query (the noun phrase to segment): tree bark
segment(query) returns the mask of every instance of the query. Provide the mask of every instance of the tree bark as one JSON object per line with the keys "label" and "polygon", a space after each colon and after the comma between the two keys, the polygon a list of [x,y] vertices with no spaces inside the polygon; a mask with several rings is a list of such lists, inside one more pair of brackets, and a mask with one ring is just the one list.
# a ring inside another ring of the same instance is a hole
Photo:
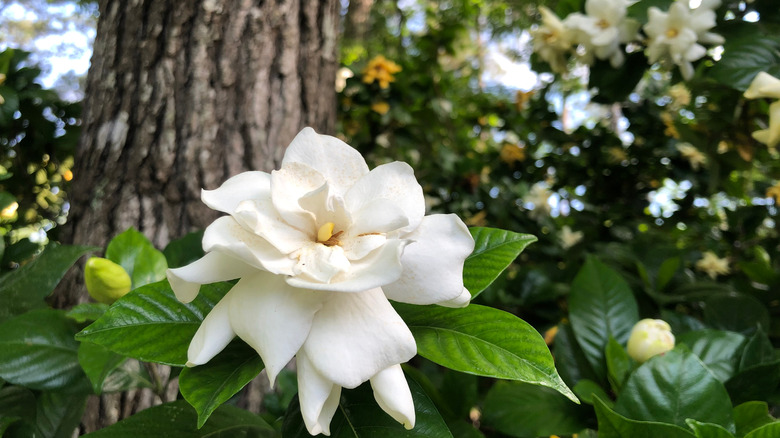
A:
{"label": "tree bark", "polygon": [[[270,170],[278,166],[286,146],[303,126],[313,126],[318,132],[330,133],[335,125],[335,91],[338,3],[334,0],[99,0],[100,13],[91,68],[88,73],[81,142],[77,150],[68,221],[62,231],[63,242],[104,247],[112,237],[130,227],[136,227],[160,249],[171,240],[193,230],[204,228],[219,215],[200,202],[200,189],[214,189],[229,177],[245,170]],[[127,400],[136,399],[136,406],[159,402],[144,395],[104,396],[93,424],[86,424],[90,411],[85,416],[84,431],[102,427],[128,415]],[[63,309],[88,299],[77,272],[66,277],[54,298],[54,304]],[[93,399],[89,411],[96,407]]]}

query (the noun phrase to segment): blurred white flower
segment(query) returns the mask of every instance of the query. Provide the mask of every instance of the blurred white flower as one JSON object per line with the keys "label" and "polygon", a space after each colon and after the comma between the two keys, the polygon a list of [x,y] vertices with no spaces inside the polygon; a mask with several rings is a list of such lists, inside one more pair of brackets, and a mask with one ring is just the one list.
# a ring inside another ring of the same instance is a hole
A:
{"label": "blurred white flower", "polygon": [[564,249],[568,249],[572,247],[578,243],[583,239],[584,235],[583,231],[574,231],[567,225],[561,228],[561,232],[559,237],[561,244]]}
{"label": "blurred white flower", "polygon": [[593,57],[604,60],[608,59],[613,67],[617,68],[623,64],[625,57],[620,45],[635,39],[640,24],[635,20],[626,18],[627,9],[631,2],[624,0],[587,0],[585,4],[586,14],[573,13],[564,18],[564,25],[570,29],[572,38],[576,44],[580,44],[586,49],[582,61],[588,64],[593,64]]}
{"label": "blurred white flower", "polygon": [[347,83],[347,79],[354,77],[354,72],[346,67],[341,67],[337,72],[335,83],[335,89],[338,94],[343,91]]}
{"label": "blurred white flower", "polygon": [[714,279],[719,275],[725,275],[730,273],[728,259],[724,258],[719,258],[713,251],[708,251],[704,253],[702,258],[695,263],[696,269],[705,273],[713,279]]}
{"label": "blurred white flower", "polygon": [[551,211],[551,207],[549,203],[549,199],[552,194],[551,192],[544,183],[536,183],[531,188],[528,194],[523,199],[524,202],[533,204],[533,209],[529,212],[529,216],[536,220],[549,215]]}
{"label": "blurred white flower", "polygon": [[706,53],[706,49],[700,43],[721,44],[725,40],[719,35],[709,32],[716,24],[716,15],[710,7],[716,3],[711,1],[706,3],[692,11],[689,7],[687,1],[677,0],[670,7],[667,13],[655,7],[648,8],[648,22],[643,28],[649,38],[646,53],[651,63],[667,59],[680,67],[683,78],[687,80],[693,76],[694,72],[692,62],[702,58]]}
{"label": "blurred white flower", "polygon": [[239,278],[235,286],[213,307],[192,339],[188,353],[188,366],[207,363],[237,335],[261,355],[272,385],[279,371],[296,355],[301,413],[310,434],[329,433],[329,424],[337,408],[342,387],[353,388],[370,379],[377,402],[390,415],[410,430],[416,421],[412,396],[399,365],[417,354],[414,337],[387,299],[414,304],[466,305],[471,298],[462,281],[463,264],[475,244],[464,223],[455,215],[425,215],[424,195],[409,165],[398,161],[369,170],[360,153],[341,141],[306,128],[295,138],[286,151],[280,170],[270,172],[246,172],[232,177],[216,190],[202,192],[202,200],[210,207],[230,215],[219,218],[206,229],[203,239],[204,257],[184,267],[168,270],[168,277],[177,298],[187,303],[196,297],[201,284]]}
{"label": "blurred white flower", "polygon": [[644,319],[637,322],[631,331],[627,346],[627,351],[630,357],[636,361],[642,363],[654,356],[673,349],[675,344],[675,338],[668,323],[659,319]]}
{"label": "blurred white flower", "polygon": [[533,51],[539,54],[542,59],[550,65],[551,69],[555,72],[560,73],[565,71],[567,62],[566,55],[573,47],[571,32],[552,10],[540,5],[539,10],[542,16],[542,25],[537,28],[530,31],[533,41]]}
{"label": "blurred white flower", "polygon": [[[771,98],[780,99],[780,84],[780,80],[769,74],[761,71],[753,80],[748,89],[744,92],[744,97],[748,99],[765,98]],[[756,140],[769,146],[774,147],[780,144],[780,100],[778,100],[769,105],[769,126],[765,129],[759,130],[752,133],[752,135]]]}

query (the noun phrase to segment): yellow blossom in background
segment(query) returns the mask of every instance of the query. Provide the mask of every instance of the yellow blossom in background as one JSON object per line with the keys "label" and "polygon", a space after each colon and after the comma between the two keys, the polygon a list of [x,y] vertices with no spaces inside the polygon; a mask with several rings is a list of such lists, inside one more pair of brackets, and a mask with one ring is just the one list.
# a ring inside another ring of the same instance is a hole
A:
{"label": "yellow blossom in background", "polygon": [[378,82],[380,87],[384,89],[389,88],[389,83],[395,81],[394,74],[399,72],[403,69],[399,65],[387,59],[382,55],[378,55],[370,60],[367,66],[363,72],[363,83],[370,84],[375,81]]}
{"label": "yellow blossom in background", "polygon": [[766,197],[769,198],[774,198],[776,204],[780,204],[780,182],[778,182],[778,183],[771,187],[767,189],[766,193]]}
{"label": "yellow blossom in background", "polygon": [[504,143],[504,144],[500,152],[500,159],[506,163],[513,166],[515,162],[523,162],[526,158],[526,153],[524,148],[516,144],[510,143]]}
{"label": "yellow blossom in background", "polygon": [[0,211],[0,219],[6,219],[4,220],[12,219],[14,216],[19,206],[17,202],[12,202],[12,203]]}
{"label": "yellow blossom in background", "polygon": [[389,111],[390,107],[390,105],[386,102],[382,101],[380,102],[376,102],[371,105],[371,109],[375,112],[381,115],[385,114]]}
{"label": "yellow blossom in background", "polygon": [[728,265],[728,260],[725,258],[719,258],[713,251],[708,251],[703,254],[703,256],[695,265],[696,269],[705,273],[713,279],[714,279],[719,275],[725,275],[730,273],[730,269]]}
{"label": "yellow blossom in background", "polygon": [[554,341],[557,334],[559,330],[559,328],[557,325],[552,327],[545,331],[543,337],[545,342],[548,346],[552,344]]}
{"label": "yellow blossom in background", "polygon": [[668,94],[672,101],[670,106],[674,109],[679,109],[686,106],[690,104],[691,100],[691,94],[687,87],[682,83],[678,83],[669,88]]}
{"label": "yellow blossom in background", "polygon": [[707,161],[706,155],[689,143],[679,143],[677,146],[678,151],[680,152],[682,156],[688,160],[692,168],[696,171],[698,171],[702,165],[706,165]]}
{"label": "yellow blossom in background", "polygon": [[585,234],[581,231],[574,231],[567,225],[562,228],[559,238],[562,246],[564,249],[568,249],[572,247],[581,241]]}
{"label": "yellow blossom in background", "polygon": [[679,132],[674,124],[673,118],[671,113],[667,112],[663,112],[660,116],[666,128],[664,134],[676,139],[680,138]]}
{"label": "yellow blossom in background", "polygon": [[622,147],[611,147],[608,151],[610,159],[615,162],[619,163],[627,160],[628,157],[625,151]]}

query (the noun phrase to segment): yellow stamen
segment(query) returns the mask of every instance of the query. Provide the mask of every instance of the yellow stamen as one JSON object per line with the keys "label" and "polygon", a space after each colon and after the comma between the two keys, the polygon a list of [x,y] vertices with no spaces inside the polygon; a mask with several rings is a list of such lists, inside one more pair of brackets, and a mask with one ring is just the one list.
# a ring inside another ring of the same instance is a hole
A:
{"label": "yellow stamen", "polygon": [[666,31],[666,37],[669,38],[674,38],[678,36],[679,32],[678,30],[674,28],[671,28]]}
{"label": "yellow stamen", "polygon": [[325,242],[329,240],[333,234],[333,230],[335,225],[333,222],[328,222],[321,226],[318,231],[317,238],[318,242]]}

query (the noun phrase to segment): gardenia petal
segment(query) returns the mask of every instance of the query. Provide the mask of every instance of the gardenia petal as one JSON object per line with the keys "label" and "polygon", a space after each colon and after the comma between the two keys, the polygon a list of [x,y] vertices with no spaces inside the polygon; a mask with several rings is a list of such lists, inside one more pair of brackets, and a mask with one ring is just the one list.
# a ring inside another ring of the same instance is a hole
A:
{"label": "gardenia petal", "polygon": [[380,407],[394,419],[403,425],[407,430],[411,430],[415,424],[415,415],[414,402],[407,382],[400,365],[396,364],[381,371],[374,376],[370,380],[374,396]]}
{"label": "gardenia petal", "polygon": [[232,329],[228,312],[231,298],[231,291],[229,291],[212,309],[202,322],[191,341],[188,350],[188,360],[186,365],[190,367],[205,364],[225,348],[231,340],[235,337],[235,333]]}
{"label": "gardenia petal", "polygon": [[350,262],[351,266],[348,270],[332,278],[329,284],[298,277],[287,277],[286,282],[291,286],[300,288],[341,292],[361,292],[388,284],[396,281],[400,278],[403,268],[401,258],[404,248],[410,241],[394,239],[388,240],[385,244],[362,259]]}
{"label": "gardenia petal", "polygon": [[359,152],[339,139],[330,136],[317,134],[313,129],[307,127],[302,130],[293,140],[286,150],[282,163],[283,168],[290,163],[301,163],[319,171],[331,185],[336,195],[343,195],[356,181],[369,172],[368,166]]}
{"label": "gardenia petal", "polygon": [[296,262],[280,252],[276,248],[263,238],[246,230],[232,216],[225,216],[217,219],[205,229],[203,240],[203,249],[207,252],[222,252],[239,259],[256,268],[278,274],[291,275]]}
{"label": "gardenia petal", "polygon": [[252,199],[266,199],[270,198],[270,174],[258,171],[247,171],[234,176],[225,181],[219,188],[212,190],[201,190],[201,199],[207,206],[215,210],[230,214],[232,213],[241,201]]}
{"label": "gardenia petal", "polygon": [[217,252],[209,252],[199,259],[183,267],[166,270],[166,276],[178,300],[185,303],[191,302],[197,295],[202,284],[206,284],[236,279],[252,273],[257,270],[239,259]]}
{"label": "gardenia petal", "polygon": [[334,277],[341,273],[349,271],[351,265],[344,253],[344,249],[337,245],[329,247],[322,244],[312,243],[300,249],[295,255],[299,260],[293,271],[295,276],[305,281],[310,281],[318,283],[330,283]]}
{"label": "gardenia petal", "polygon": [[313,232],[308,234],[288,224],[279,216],[269,198],[265,200],[249,200],[239,203],[232,216],[246,229],[263,238],[283,254],[289,254],[316,240]]}
{"label": "gardenia petal", "polygon": [[[411,231],[417,227],[425,214],[425,201],[422,188],[415,178],[413,169],[406,163],[400,162],[394,162],[376,167],[354,184],[345,195],[344,199],[348,210],[352,215],[355,226],[367,226],[371,223],[363,216],[371,210],[364,208],[373,205],[391,205],[397,207],[404,214],[407,224],[403,231]],[[366,229],[360,232],[378,231]]]}
{"label": "gardenia petal", "polygon": [[437,303],[437,304],[445,307],[456,308],[461,308],[465,307],[471,302],[472,296],[470,292],[464,287],[460,295],[453,299]]}
{"label": "gardenia petal", "polygon": [[280,276],[262,272],[253,276],[242,278],[230,292],[229,316],[233,330],[238,336],[258,352],[265,365],[270,383],[273,387],[276,376],[300,349],[309,334],[314,317],[330,294],[289,287]]}
{"label": "gardenia petal", "polygon": [[773,98],[780,99],[780,79],[777,78],[765,72],[759,72],[752,81],[748,89],[745,91],[744,96],[746,99],[769,98]]}
{"label": "gardenia petal", "polygon": [[307,194],[320,189],[326,182],[324,176],[314,169],[304,164],[298,163],[290,163],[271,173],[271,195],[273,204],[279,215],[289,224],[301,230],[314,229],[316,224],[312,213],[306,210],[299,204],[299,200]]}
{"label": "gardenia petal", "polygon": [[348,237],[341,240],[341,246],[344,250],[346,257],[350,260],[360,260],[376,249],[382,246],[388,240],[383,234],[369,234],[367,235],[360,235],[353,237]]}
{"label": "gardenia petal", "polygon": [[765,144],[770,147],[774,147],[780,144],[780,101],[776,101],[769,106],[769,127],[766,129],[753,132],[752,136],[758,141]]}
{"label": "gardenia petal", "polygon": [[319,373],[327,379],[343,387],[354,388],[390,366],[409,361],[416,353],[416,343],[409,329],[387,300],[381,290],[377,288],[360,293],[334,293],[316,315],[308,338],[303,347],[305,353]]}
{"label": "gardenia petal", "polygon": [[309,433],[313,436],[321,433],[327,436],[331,435],[329,427],[339,403],[341,391],[341,386],[335,384],[319,373],[309,359],[304,351],[300,351],[296,357],[299,402],[303,419]]}
{"label": "gardenia petal", "polygon": [[463,293],[463,268],[464,262],[474,249],[474,241],[465,224],[454,214],[426,216],[416,230],[404,237],[414,241],[405,250],[401,260],[403,264],[403,272],[399,280],[382,288],[386,296],[392,300],[414,304],[430,304],[453,300]]}

